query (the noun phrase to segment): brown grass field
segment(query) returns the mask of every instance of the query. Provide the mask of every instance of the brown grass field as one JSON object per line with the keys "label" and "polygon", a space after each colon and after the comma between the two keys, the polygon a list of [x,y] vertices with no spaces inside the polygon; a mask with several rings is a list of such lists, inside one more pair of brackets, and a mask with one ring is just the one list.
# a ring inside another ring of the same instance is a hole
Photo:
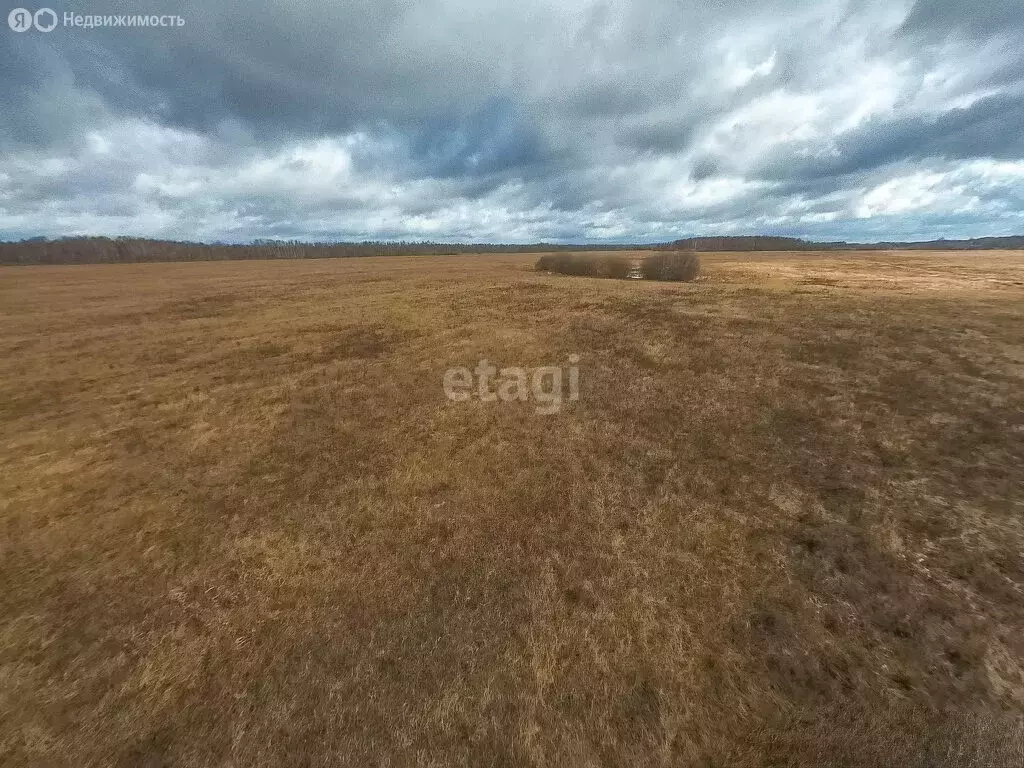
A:
{"label": "brown grass field", "polygon": [[[532,270],[537,254],[5,268],[0,273],[0,764],[7,766],[819,766],[1020,766],[1024,750],[1024,254],[1011,252],[707,254],[697,283],[676,284],[543,275]],[[486,358],[510,366],[559,365],[578,353],[581,397],[554,415],[537,415],[533,403],[449,402],[441,390],[444,371]]]}

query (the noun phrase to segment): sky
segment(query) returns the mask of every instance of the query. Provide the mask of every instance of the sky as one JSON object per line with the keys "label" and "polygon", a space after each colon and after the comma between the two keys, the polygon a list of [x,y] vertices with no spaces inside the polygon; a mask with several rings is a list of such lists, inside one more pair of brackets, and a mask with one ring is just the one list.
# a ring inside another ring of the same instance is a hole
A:
{"label": "sky", "polygon": [[[76,6],[50,5],[62,22],[51,32],[0,30],[0,239],[97,235],[240,242],[256,239],[518,242],[656,242],[697,235],[768,234],[857,242],[1024,234],[1024,11],[1019,0],[690,0],[344,0],[330,4],[303,0],[232,0],[138,5],[84,0]],[[88,28],[63,25],[65,14],[177,14],[182,26]]]}

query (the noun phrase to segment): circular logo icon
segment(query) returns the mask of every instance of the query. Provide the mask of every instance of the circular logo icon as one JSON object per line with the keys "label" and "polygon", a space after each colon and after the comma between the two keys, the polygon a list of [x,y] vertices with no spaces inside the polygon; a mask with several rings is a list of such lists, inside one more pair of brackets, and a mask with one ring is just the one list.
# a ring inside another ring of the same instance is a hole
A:
{"label": "circular logo icon", "polygon": [[31,12],[23,8],[16,8],[11,10],[8,17],[8,21],[10,28],[16,32],[24,32],[31,28],[33,23],[33,16]]}
{"label": "circular logo icon", "polygon": [[57,26],[57,15],[52,9],[46,8],[40,8],[34,15],[33,19],[36,29],[42,32],[50,32]]}

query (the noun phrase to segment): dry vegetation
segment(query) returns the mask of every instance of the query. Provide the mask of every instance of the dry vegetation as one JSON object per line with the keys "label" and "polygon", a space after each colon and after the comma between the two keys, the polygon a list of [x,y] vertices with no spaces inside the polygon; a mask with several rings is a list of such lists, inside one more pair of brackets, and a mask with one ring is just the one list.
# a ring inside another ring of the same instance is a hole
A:
{"label": "dry vegetation", "polygon": [[634,277],[651,280],[686,282],[695,280],[699,274],[700,268],[699,256],[693,252],[661,251],[639,256],[635,254],[631,257],[621,254],[581,253],[564,252],[544,254],[537,261],[535,266],[538,271],[568,275],[623,279]]}
{"label": "dry vegetation", "polygon": [[543,254],[537,261],[535,266],[538,271],[578,276],[584,276],[604,278],[625,279],[629,277],[633,269],[633,260],[620,254],[571,253],[570,252]]}
{"label": "dry vegetation", "polygon": [[[688,284],[562,278],[536,273],[529,255],[11,268],[0,271],[0,514],[0,763],[6,766],[505,765],[821,765],[1020,766],[1024,691],[1024,342],[1024,255],[988,253],[706,255],[702,279]],[[552,416],[537,416],[531,403],[447,402],[440,389],[444,369],[486,358],[510,365],[560,364],[580,353],[582,399]]]}
{"label": "dry vegetation", "polygon": [[698,255],[693,252],[657,252],[646,256],[639,261],[640,276],[644,279],[665,281],[686,282],[693,281],[698,277],[700,269],[700,263]]}

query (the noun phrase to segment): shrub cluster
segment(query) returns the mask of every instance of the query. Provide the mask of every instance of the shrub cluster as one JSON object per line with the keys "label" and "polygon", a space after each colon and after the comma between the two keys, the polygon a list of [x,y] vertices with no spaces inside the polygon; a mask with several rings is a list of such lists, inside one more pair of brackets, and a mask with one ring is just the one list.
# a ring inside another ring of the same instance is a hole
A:
{"label": "shrub cluster", "polygon": [[[632,276],[634,262],[627,257],[615,254],[565,253],[553,253],[542,255],[536,264],[536,270],[569,275],[625,279]],[[671,281],[693,281],[699,273],[699,258],[695,252],[653,252],[639,260],[639,276],[648,280]]]}
{"label": "shrub cluster", "polygon": [[643,279],[665,281],[692,281],[698,276],[700,269],[700,262],[696,253],[684,251],[674,252],[656,252],[644,257],[640,264],[640,271]]}
{"label": "shrub cluster", "polygon": [[541,256],[536,265],[537,271],[546,271],[569,275],[624,279],[629,277],[632,267],[631,259],[615,254],[567,253],[552,253]]}

